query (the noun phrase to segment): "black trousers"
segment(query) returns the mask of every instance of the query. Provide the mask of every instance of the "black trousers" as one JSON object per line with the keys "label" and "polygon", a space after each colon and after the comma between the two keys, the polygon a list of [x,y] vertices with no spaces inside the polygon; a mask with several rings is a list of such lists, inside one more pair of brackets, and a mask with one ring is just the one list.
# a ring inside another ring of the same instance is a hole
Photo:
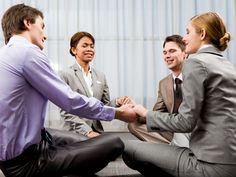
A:
{"label": "black trousers", "polygon": [[[104,168],[109,162],[114,160],[121,155],[124,149],[124,145],[120,138],[110,134],[106,134],[93,138],[86,140],[81,139],[76,137],[70,137],[68,132],[66,136],[60,133],[60,131],[55,132],[50,130],[54,136],[52,136],[47,132],[43,130],[42,136],[42,140],[39,144],[33,145],[29,147],[20,155],[10,160],[0,162],[0,167],[2,171],[6,177],[59,177],[67,175],[74,175],[89,176],[94,174]],[[60,137],[63,135],[63,138]]]}

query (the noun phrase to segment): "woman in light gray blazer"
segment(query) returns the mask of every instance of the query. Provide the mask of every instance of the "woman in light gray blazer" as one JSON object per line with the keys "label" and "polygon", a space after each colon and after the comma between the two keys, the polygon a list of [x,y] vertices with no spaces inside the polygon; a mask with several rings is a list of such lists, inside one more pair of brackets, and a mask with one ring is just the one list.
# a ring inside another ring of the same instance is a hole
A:
{"label": "woman in light gray blazer", "polygon": [[[94,58],[95,52],[95,39],[90,33],[86,32],[77,32],[71,37],[70,44],[70,51],[71,55],[75,57],[75,63],[71,66],[59,72],[60,77],[70,86],[72,90],[77,92],[88,97],[94,97],[101,101],[106,105],[112,106],[114,107],[122,105],[125,100],[127,101],[128,97],[123,97],[118,99],[110,100],[109,88],[107,84],[106,78],[104,74],[90,66],[90,62],[92,62]],[[60,111],[63,122],[62,130],[68,130],[80,134],[84,135],[89,138],[97,136],[103,131],[103,126],[99,120],[92,120],[85,117],[80,117],[76,115],[72,115],[61,109]]]}
{"label": "woman in light gray blazer", "polygon": [[178,114],[173,114],[151,111],[149,111],[140,105],[136,105],[135,112],[141,116],[147,118],[147,127],[149,131],[192,132],[189,148],[169,146],[164,144],[156,144],[141,142],[127,142],[125,145],[125,151],[123,155],[124,160],[128,166],[139,171],[146,176],[153,176],[200,177],[236,177],[236,71],[232,64],[220,53],[225,50],[230,39],[230,35],[227,31],[223,21],[219,15],[213,12],[209,12],[192,17],[187,27],[187,33],[184,38],[186,46],[186,53],[192,54],[185,63],[183,69],[183,101],[179,108]]}

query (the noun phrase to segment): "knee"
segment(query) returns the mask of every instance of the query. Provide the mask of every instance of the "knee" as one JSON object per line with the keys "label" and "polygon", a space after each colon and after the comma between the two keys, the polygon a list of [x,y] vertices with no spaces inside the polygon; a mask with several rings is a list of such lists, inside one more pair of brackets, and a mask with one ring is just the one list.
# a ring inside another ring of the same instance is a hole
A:
{"label": "knee", "polygon": [[133,165],[135,162],[135,161],[134,158],[135,160],[134,153],[136,148],[134,147],[136,146],[132,146],[136,143],[132,141],[125,141],[125,147],[124,151],[122,155],[123,160],[127,166],[129,166],[131,168],[135,169]]}
{"label": "knee", "polygon": [[124,150],[124,144],[122,140],[119,138],[121,137],[119,137],[114,134],[104,134],[99,136],[103,136],[103,138],[106,143],[107,147],[111,147],[109,148],[111,149],[118,152],[122,153]]}
{"label": "knee", "polygon": [[116,159],[117,157],[121,156],[124,151],[124,144],[122,140],[118,137],[110,136],[109,142],[107,143],[106,147],[109,147],[107,148],[106,148],[109,152],[111,160],[110,158],[111,162],[112,161]]}
{"label": "knee", "polygon": [[119,137],[115,137],[113,140],[112,145],[113,143],[114,148],[122,151],[123,153],[124,149],[124,143],[123,142]]}

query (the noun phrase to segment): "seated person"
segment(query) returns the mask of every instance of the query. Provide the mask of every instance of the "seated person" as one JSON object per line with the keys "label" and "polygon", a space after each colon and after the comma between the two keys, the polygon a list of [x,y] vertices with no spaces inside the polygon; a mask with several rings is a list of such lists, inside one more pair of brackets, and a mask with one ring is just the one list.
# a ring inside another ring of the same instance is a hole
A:
{"label": "seated person", "polygon": [[[159,88],[157,101],[153,108],[153,111],[157,111],[173,113],[177,113],[180,104],[182,100],[181,88],[182,86],[182,75],[181,71],[186,57],[185,48],[185,44],[183,41],[181,36],[177,35],[167,36],[163,45],[163,53],[164,61],[167,67],[171,70],[171,74],[170,74],[159,82]],[[141,140],[150,142],[161,143],[166,143],[168,144],[189,147],[189,138],[190,134],[186,133],[181,133],[161,132],[148,132],[146,125],[146,118],[139,118],[136,122],[132,122],[128,124],[129,131]],[[178,78],[180,82],[178,88],[178,83],[175,82]]]}
{"label": "seated person", "polygon": [[46,131],[44,126],[48,100],[70,113],[80,116],[98,120],[111,121],[116,118],[127,122],[136,120],[136,114],[133,110],[133,105],[129,104],[117,108],[106,106],[100,101],[92,97],[89,98],[76,92],[72,91],[70,87],[62,81],[50,65],[48,57],[42,52],[46,38],[44,31],[45,24],[43,18],[43,13],[37,9],[23,4],[16,4],[8,9],[3,15],[1,23],[6,45],[0,48],[0,73],[1,77],[6,79],[0,79],[0,168],[4,175],[10,177],[32,177],[87,176],[91,176],[107,166],[109,162],[114,160],[121,155],[124,149],[124,144],[120,138],[116,136],[108,134],[104,134],[87,140],[81,141],[65,136],[60,140]]}
{"label": "seated person", "polygon": [[[90,33],[86,32],[77,32],[71,37],[70,46],[70,51],[71,55],[75,57],[76,60],[74,64],[64,70],[59,72],[60,77],[70,86],[72,90],[84,95],[88,97],[94,97],[101,101],[105,104],[114,107],[122,105],[124,101],[128,99],[126,96],[118,99],[110,100],[109,90],[106,79],[105,75],[101,72],[91,67],[89,63],[93,60],[95,53],[95,39]],[[90,138],[99,135],[99,133],[103,132],[103,126],[99,120],[93,120],[82,117],[75,115],[70,114],[65,111],[61,109],[60,113],[64,123],[62,128],[65,130],[72,131],[86,136]]]}

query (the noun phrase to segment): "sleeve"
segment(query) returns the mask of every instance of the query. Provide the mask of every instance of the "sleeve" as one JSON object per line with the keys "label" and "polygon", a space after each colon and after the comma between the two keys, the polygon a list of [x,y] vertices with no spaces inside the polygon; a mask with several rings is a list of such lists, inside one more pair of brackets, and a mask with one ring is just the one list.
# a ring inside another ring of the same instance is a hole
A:
{"label": "sleeve", "polygon": [[166,113],[158,111],[148,111],[147,116],[147,126],[149,131],[162,131],[183,132],[191,132],[195,128],[197,121],[200,116],[203,103],[204,99],[204,86],[207,76],[207,71],[203,64],[197,59],[190,58],[184,63],[183,74],[183,100],[180,106],[178,114],[174,114]]}
{"label": "sleeve", "polygon": [[23,69],[23,74],[25,78],[32,86],[36,90],[47,99],[48,99],[62,109],[69,113],[83,117],[86,117],[92,119],[109,121],[113,119],[115,115],[115,109],[111,107],[106,106],[105,107],[103,103],[92,97],[88,98],[73,91],[71,89],[68,85],[64,83],[51,67],[46,57],[42,52],[38,51],[34,51],[30,50],[25,61]]}
{"label": "sleeve", "polygon": [[62,118],[67,126],[69,126],[69,131],[72,131],[76,133],[82,134],[86,136],[91,130],[92,132],[92,129],[87,123],[85,120],[77,116],[67,113],[61,109],[60,112]]}

